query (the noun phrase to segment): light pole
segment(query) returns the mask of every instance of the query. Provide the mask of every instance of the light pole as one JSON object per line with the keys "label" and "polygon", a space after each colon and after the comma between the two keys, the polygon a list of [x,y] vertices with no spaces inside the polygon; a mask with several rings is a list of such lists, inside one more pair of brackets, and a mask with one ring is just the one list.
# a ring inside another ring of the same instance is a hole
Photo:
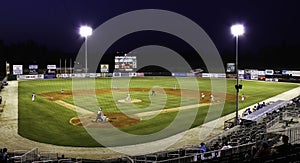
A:
{"label": "light pole", "polygon": [[87,73],[87,37],[91,35],[92,35],[92,28],[88,26],[81,26],[79,32],[79,34],[83,37],[85,37],[85,73]]}
{"label": "light pole", "polygon": [[241,87],[243,86],[239,84],[238,67],[238,38],[239,36],[244,34],[244,26],[240,24],[236,24],[232,26],[231,27],[231,33],[235,36],[236,40],[236,46],[235,50],[236,54],[236,83],[235,87],[236,91],[236,114],[235,125],[238,125],[239,123],[238,107],[239,101],[239,89],[243,88]]}

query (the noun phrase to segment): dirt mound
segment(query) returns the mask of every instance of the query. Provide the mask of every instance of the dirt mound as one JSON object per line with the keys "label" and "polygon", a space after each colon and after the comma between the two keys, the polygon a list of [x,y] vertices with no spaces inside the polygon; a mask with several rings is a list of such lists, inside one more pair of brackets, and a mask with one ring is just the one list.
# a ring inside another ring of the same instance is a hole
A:
{"label": "dirt mound", "polygon": [[106,122],[100,122],[102,121],[95,122],[95,121],[97,114],[95,113],[96,114],[92,114],[84,115],[79,117],[77,116],[70,119],[70,123],[76,126],[83,126],[89,128],[106,128],[117,127],[117,128],[129,126],[136,124],[140,122],[140,119],[136,116],[134,116],[130,115],[130,117],[122,113],[104,113],[104,115],[106,115],[108,119],[108,121]]}
{"label": "dirt mound", "polygon": [[127,101],[126,99],[120,99],[122,100],[118,100],[118,102],[123,103],[139,103],[143,101],[139,99],[131,99]]}

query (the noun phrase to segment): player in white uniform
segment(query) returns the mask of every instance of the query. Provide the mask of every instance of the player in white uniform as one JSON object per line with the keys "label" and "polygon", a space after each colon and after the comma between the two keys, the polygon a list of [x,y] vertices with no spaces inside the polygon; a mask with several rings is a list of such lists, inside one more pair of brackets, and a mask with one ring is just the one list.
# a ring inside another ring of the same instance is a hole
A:
{"label": "player in white uniform", "polygon": [[214,102],[214,97],[211,93],[210,99],[211,97],[211,102]]}
{"label": "player in white uniform", "polygon": [[244,94],[242,94],[241,99],[242,102],[244,102],[245,98]]}
{"label": "player in white uniform", "polygon": [[202,91],[201,95],[202,101],[204,99],[205,95]]}
{"label": "player in white uniform", "polygon": [[35,93],[32,93],[32,101],[36,100],[35,99]]}
{"label": "player in white uniform", "polygon": [[102,109],[99,107],[97,114],[96,120],[94,121],[98,122],[98,120],[102,120],[101,116],[102,118]]}
{"label": "player in white uniform", "polygon": [[128,93],[126,99],[124,100],[129,101],[131,100],[130,93]]}

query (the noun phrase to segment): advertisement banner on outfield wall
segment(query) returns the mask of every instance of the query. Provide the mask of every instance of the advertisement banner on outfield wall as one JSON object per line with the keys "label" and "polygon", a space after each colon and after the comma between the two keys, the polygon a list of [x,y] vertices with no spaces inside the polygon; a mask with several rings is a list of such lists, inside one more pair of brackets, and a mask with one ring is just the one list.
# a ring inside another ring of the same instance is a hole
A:
{"label": "advertisement banner on outfield wall", "polygon": [[121,73],[121,76],[124,77],[129,77],[129,73]]}
{"label": "advertisement banner on outfield wall", "polygon": [[291,75],[295,77],[300,77],[300,71],[292,70],[282,70],[282,74],[285,75]]}
{"label": "advertisement banner on outfield wall", "polygon": [[47,69],[51,69],[51,70],[55,69],[56,71],[56,65],[47,65]]}
{"label": "advertisement banner on outfield wall", "polygon": [[226,78],[236,78],[237,77],[236,74],[226,74]]}
{"label": "advertisement banner on outfield wall", "polygon": [[175,72],[171,74],[173,75],[171,76],[176,77],[187,77],[187,73],[183,72]]}
{"label": "advertisement banner on outfield wall", "polygon": [[251,78],[251,70],[249,69],[245,69],[244,72],[244,79],[246,79],[250,80]]}
{"label": "advertisement banner on outfield wall", "polygon": [[265,71],[261,70],[258,70],[258,80],[265,80]]}
{"label": "advertisement banner on outfield wall", "polygon": [[67,74],[63,73],[65,74],[57,74],[57,78],[71,78],[73,76],[71,74]]}
{"label": "advertisement banner on outfield wall", "polygon": [[100,72],[109,72],[109,64],[101,64],[100,67]]}
{"label": "advertisement banner on outfield wall", "polygon": [[195,74],[193,73],[186,73],[187,77],[195,77]]}
{"label": "advertisement banner on outfield wall", "polygon": [[136,73],[136,76],[139,77],[143,77],[144,75],[144,73]]}
{"label": "advertisement banner on outfield wall", "polygon": [[136,77],[136,73],[134,72],[130,73],[129,72],[129,77]]}
{"label": "advertisement banner on outfield wall", "polygon": [[266,69],[265,71],[265,75],[273,75],[274,74],[274,70],[270,69]]}
{"label": "advertisement banner on outfield wall", "polygon": [[89,73],[89,76],[87,77],[92,78],[96,78],[96,73]]}
{"label": "advertisement banner on outfield wall", "polygon": [[256,69],[251,69],[250,72],[251,76],[250,79],[253,80],[258,80],[258,70]]}
{"label": "advertisement banner on outfield wall", "polygon": [[34,75],[38,74],[38,65],[29,65],[29,73],[30,75]]}
{"label": "advertisement banner on outfield wall", "polygon": [[238,75],[239,79],[244,79],[245,77],[244,78],[245,71],[243,70],[238,70]]}
{"label": "advertisement banner on outfield wall", "polygon": [[97,73],[96,76],[96,78],[105,77],[106,77],[106,74],[108,73]]}
{"label": "advertisement banner on outfield wall", "polygon": [[259,70],[258,73],[259,76],[265,76],[265,71]]}
{"label": "advertisement banner on outfield wall", "polygon": [[113,77],[121,77],[121,73],[119,72],[114,72],[113,75]]}
{"label": "advertisement banner on outfield wall", "polygon": [[44,79],[44,75],[43,74],[40,74],[36,75],[17,75],[17,80],[31,80],[40,79]]}
{"label": "advertisement banner on outfield wall", "polygon": [[235,72],[235,63],[227,63],[226,71],[227,73],[231,73]]}
{"label": "advertisement banner on outfield wall", "polygon": [[202,77],[205,78],[226,78],[226,74],[224,73],[202,73]]}
{"label": "advertisement banner on outfield wall", "polygon": [[265,81],[274,82],[278,82],[278,78],[265,78]]}
{"label": "advertisement banner on outfield wall", "polygon": [[51,79],[56,78],[56,74],[44,74],[44,79]]}
{"label": "advertisement banner on outfield wall", "polygon": [[13,75],[19,75],[23,74],[23,65],[13,65]]}

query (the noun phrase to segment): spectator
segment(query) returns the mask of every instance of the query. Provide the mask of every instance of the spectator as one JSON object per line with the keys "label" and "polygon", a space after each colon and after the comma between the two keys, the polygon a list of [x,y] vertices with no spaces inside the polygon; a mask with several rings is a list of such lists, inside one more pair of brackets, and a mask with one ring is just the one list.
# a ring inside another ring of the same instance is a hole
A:
{"label": "spectator", "polygon": [[255,105],[252,110],[253,110],[254,113],[257,109],[257,107]]}
{"label": "spectator", "polygon": [[1,163],[5,163],[9,162],[9,156],[7,150],[7,148],[3,148],[1,156]]}
{"label": "spectator", "polygon": [[263,141],[260,146],[260,147],[256,153],[255,152],[254,158],[261,158],[265,157],[270,156],[271,152],[271,148],[267,142],[265,141]]}
{"label": "spectator", "polygon": [[213,146],[214,150],[219,150],[221,147],[219,143],[220,142],[216,142]]}
{"label": "spectator", "polygon": [[207,148],[203,142],[202,142],[199,147],[200,153],[204,153],[207,152]]}
{"label": "spectator", "polygon": [[219,152],[216,150],[219,150],[221,147],[219,143],[220,142],[216,142],[213,146],[213,150],[217,151],[215,153],[215,157],[218,157],[219,156]]}
{"label": "spectator", "polygon": [[275,149],[275,153],[281,155],[285,155],[289,154],[292,150],[293,146],[287,141],[289,141],[289,137],[285,135],[282,135],[282,142],[283,144],[278,146],[273,149]]}
{"label": "spectator", "polygon": [[259,110],[261,108],[261,104],[259,103],[257,103],[257,105],[256,109]]}
{"label": "spectator", "polygon": [[232,146],[228,144],[227,140],[225,143],[224,141],[224,144],[221,149],[221,150],[225,150],[231,148],[232,148]]}
{"label": "spectator", "polygon": [[248,109],[248,114],[251,114],[252,112],[249,107]]}
{"label": "spectator", "polygon": [[253,112],[249,109],[251,108],[247,108],[243,113],[243,117],[244,116],[251,114]]}

